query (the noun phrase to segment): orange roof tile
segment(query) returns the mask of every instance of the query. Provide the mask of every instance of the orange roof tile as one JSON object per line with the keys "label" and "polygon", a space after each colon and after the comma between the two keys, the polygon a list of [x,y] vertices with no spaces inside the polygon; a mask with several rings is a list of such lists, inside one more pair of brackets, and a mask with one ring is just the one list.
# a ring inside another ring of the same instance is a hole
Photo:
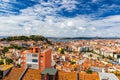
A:
{"label": "orange roof tile", "polygon": [[28,69],[28,70],[25,75],[24,74],[23,80],[41,80],[41,76],[40,72],[42,72],[40,70],[32,69]]}
{"label": "orange roof tile", "polygon": [[76,80],[76,73],[74,72],[68,72],[58,71],[58,80]]}
{"label": "orange roof tile", "polygon": [[23,73],[24,69],[20,68],[12,68],[12,70],[10,72],[3,80],[18,80],[21,74]]}
{"label": "orange roof tile", "polygon": [[91,74],[87,74],[86,72],[81,72],[83,73],[79,73],[79,79],[82,80],[100,80],[99,77],[98,73],[95,72]]}
{"label": "orange roof tile", "polygon": [[[25,74],[23,78],[23,80],[41,80],[41,76],[40,72],[42,71],[38,70],[29,68],[27,72]],[[9,74],[8,73],[8,77],[7,75],[3,80],[19,80],[19,78],[23,72],[25,70],[22,68],[13,68]]]}

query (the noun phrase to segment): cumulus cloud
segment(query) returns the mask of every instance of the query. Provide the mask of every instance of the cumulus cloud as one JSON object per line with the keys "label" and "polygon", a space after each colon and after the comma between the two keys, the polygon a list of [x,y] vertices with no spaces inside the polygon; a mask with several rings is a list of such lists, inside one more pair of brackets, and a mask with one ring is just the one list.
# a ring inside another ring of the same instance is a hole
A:
{"label": "cumulus cloud", "polygon": [[109,36],[113,36],[113,37],[118,35],[120,29],[119,24],[120,26],[120,19],[119,21],[120,15],[107,17],[103,19],[98,20],[94,20],[91,18],[82,17],[82,18],[79,16],[72,18],[67,18],[52,16],[46,16],[46,19],[45,17],[44,21],[37,19],[36,20],[36,16],[23,16],[23,14],[18,16],[4,17],[0,17],[2,20],[0,23],[0,34],[3,35],[23,35],[34,34],[38,34],[46,36],[60,37],[64,37],[83,36],[101,36],[105,37]]}
{"label": "cumulus cloud", "polygon": [[[119,29],[120,31],[120,15],[112,15],[107,17],[99,18],[94,18],[90,15],[78,15],[74,17],[70,18],[71,17],[64,17],[58,14],[58,10],[59,11],[63,9],[67,10],[68,12],[74,10],[72,9],[76,9],[76,4],[78,4],[77,0],[63,0],[61,3],[60,0],[55,1],[49,0],[48,2],[44,2],[25,9],[20,10],[21,14],[17,15],[13,15],[3,16],[0,17],[0,35],[6,36],[11,35],[29,35],[34,34],[47,36],[51,37],[76,37],[85,36],[90,37],[88,36],[94,37],[92,36],[110,37],[118,36],[120,37],[118,34],[120,34]],[[57,5],[58,3],[63,6],[59,6]],[[98,0],[93,0],[93,2],[96,2]],[[116,5],[112,5],[113,8]],[[6,2],[8,1],[10,0],[6,0]],[[70,3],[70,7],[69,5]],[[5,8],[4,6],[3,8]]]}

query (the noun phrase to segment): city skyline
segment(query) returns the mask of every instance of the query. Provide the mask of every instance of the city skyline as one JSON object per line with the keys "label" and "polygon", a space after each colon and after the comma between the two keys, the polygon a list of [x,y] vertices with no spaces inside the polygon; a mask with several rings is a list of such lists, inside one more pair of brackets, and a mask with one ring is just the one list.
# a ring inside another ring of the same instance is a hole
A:
{"label": "city skyline", "polygon": [[120,37],[119,34],[120,34],[119,29],[120,31],[120,1],[118,0],[113,0],[115,1],[109,0],[24,0],[0,0],[0,36],[5,36],[24,35],[41,35],[49,37],[97,37],[95,36],[104,37],[116,37],[114,36]]}

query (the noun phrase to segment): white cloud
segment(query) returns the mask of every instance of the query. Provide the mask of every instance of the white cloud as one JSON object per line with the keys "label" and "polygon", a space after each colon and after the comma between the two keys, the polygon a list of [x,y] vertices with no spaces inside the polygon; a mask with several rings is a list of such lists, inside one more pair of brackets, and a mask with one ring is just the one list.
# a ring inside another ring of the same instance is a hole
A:
{"label": "white cloud", "polygon": [[97,2],[99,0],[92,0],[92,2]]}
{"label": "white cloud", "polygon": [[[105,17],[107,18],[97,19],[93,19],[89,16],[80,15],[75,17],[71,18],[62,17],[57,15],[56,12],[64,8],[69,11],[73,9],[75,9],[75,4],[77,4],[77,1],[73,0],[69,0],[68,2],[66,1],[61,2],[62,6],[60,7],[56,7],[55,3],[47,3],[45,2],[41,4],[36,5],[32,7],[26,8],[28,9],[21,10],[21,12],[22,14],[14,16],[8,16],[0,17],[0,35],[23,35],[34,34],[38,34],[46,36],[60,37],[64,37],[85,36],[115,36],[120,34],[119,29],[120,31],[120,15]],[[72,6],[70,7],[67,5],[72,4]],[[45,6],[47,7],[44,7]]]}
{"label": "white cloud", "polygon": [[11,1],[9,0],[3,0],[1,1],[7,2]]}
{"label": "white cloud", "polygon": [[77,8],[76,5],[77,4],[78,4],[77,0],[64,0],[60,3],[63,5],[59,8],[61,9],[65,9],[67,11],[71,11]]}
{"label": "white cloud", "polygon": [[68,27],[74,26],[74,23],[72,21],[68,21],[67,24]]}
{"label": "white cloud", "polygon": [[[120,28],[120,19],[119,21],[120,15],[107,17],[108,18],[98,20],[94,20],[90,18],[86,18],[85,16],[81,18],[82,17],[78,16],[74,18],[67,18],[51,16],[46,16],[45,21],[38,20],[37,21],[36,16],[23,16],[23,13],[22,15],[16,16],[4,17],[0,17],[2,20],[0,23],[0,35],[19,35],[36,34],[40,34],[46,36],[62,37],[63,36],[67,37],[70,36],[70,37],[77,36],[109,36],[114,36],[118,35]],[[24,26],[20,26],[17,24],[20,24]]]}

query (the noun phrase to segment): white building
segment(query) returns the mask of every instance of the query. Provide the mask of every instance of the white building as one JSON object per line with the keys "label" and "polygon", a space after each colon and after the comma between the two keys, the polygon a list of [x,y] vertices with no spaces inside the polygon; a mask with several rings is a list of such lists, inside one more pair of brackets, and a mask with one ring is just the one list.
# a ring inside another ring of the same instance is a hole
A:
{"label": "white building", "polygon": [[115,74],[111,73],[105,73],[99,72],[98,75],[99,73],[100,80],[119,80]]}

